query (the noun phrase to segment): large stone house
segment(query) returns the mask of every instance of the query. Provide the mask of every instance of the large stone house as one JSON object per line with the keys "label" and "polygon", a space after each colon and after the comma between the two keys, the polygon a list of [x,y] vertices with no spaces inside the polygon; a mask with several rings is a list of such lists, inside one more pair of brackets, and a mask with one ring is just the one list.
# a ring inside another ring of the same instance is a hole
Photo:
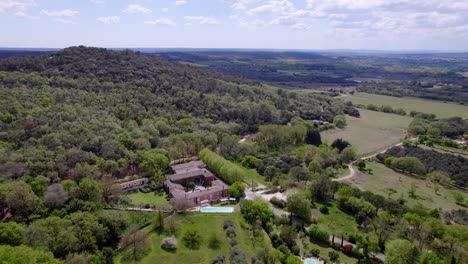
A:
{"label": "large stone house", "polygon": [[[168,176],[164,186],[173,198],[178,199],[183,199],[191,201],[195,205],[205,204],[211,201],[215,201],[228,196],[227,192],[228,186],[207,169],[202,161],[191,161],[193,162],[170,166],[174,172],[174,174]],[[189,190],[187,189],[189,182],[193,189]]]}

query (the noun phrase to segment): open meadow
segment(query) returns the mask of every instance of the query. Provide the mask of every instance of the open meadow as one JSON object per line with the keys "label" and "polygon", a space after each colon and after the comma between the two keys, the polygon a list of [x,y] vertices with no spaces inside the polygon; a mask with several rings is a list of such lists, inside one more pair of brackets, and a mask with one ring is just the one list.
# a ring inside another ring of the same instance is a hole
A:
{"label": "open meadow", "polygon": [[[450,189],[439,185],[439,189],[436,194],[435,186],[428,180],[423,180],[411,177],[394,171],[380,163],[374,162],[367,162],[367,168],[371,168],[373,170],[373,174],[371,175],[358,172],[354,177],[346,181],[359,188],[359,189],[382,195],[386,197],[390,197],[394,199],[402,198],[406,200],[406,205],[413,206],[419,203],[428,208],[441,208],[445,211],[462,208],[461,206],[457,205],[453,196],[453,192],[462,192],[454,189]],[[416,197],[414,198],[410,197],[408,191],[413,185],[416,189]]]}
{"label": "open meadow", "polygon": [[363,109],[359,109],[361,116],[360,118],[346,116],[347,126],[343,129],[328,130],[321,133],[322,139],[330,143],[337,138],[341,138],[350,142],[357,150],[360,155],[368,154],[383,150],[387,147],[397,143],[405,137],[405,130],[413,119],[407,116],[402,116],[367,110]]}
{"label": "open meadow", "polygon": [[355,93],[357,94],[342,96],[341,98],[346,101],[350,101],[354,104],[360,104],[365,105],[372,104],[377,106],[388,105],[392,106],[392,109],[401,108],[407,111],[407,113],[414,110],[415,111],[431,114],[431,113],[436,114],[437,117],[442,118],[446,118],[455,116],[459,116],[464,118],[468,118],[468,106],[452,103],[415,98],[403,97],[395,97],[383,95],[364,93]]}
{"label": "open meadow", "polygon": [[[210,263],[213,258],[220,255],[224,255],[228,260],[229,256],[229,239],[226,235],[223,229],[223,224],[226,219],[233,219],[237,233],[236,239],[242,251],[246,254],[248,259],[255,255],[258,249],[263,248],[272,248],[266,233],[263,242],[256,241],[255,245],[251,239],[251,232],[248,225],[242,217],[237,206],[236,212],[229,214],[214,214],[188,213],[179,215],[175,215],[179,229],[176,235],[178,242],[178,247],[176,251],[172,252],[161,249],[161,240],[170,235],[164,234],[152,233],[149,239],[151,243],[151,252],[138,263]],[[194,228],[200,231],[202,241],[199,249],[189,249],[183,245],[182,236],[187,229]],[[211,249],[208,245],[208,239],[214,232],[221,241],[219,249]]]}

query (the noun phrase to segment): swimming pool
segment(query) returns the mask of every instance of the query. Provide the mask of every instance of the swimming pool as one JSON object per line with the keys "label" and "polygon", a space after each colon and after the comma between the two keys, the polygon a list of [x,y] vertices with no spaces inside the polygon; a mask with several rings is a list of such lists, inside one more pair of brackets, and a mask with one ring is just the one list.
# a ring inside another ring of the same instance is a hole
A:
{"label": "swimming pool", "polygon": [[317,264],[317,260],[316,262],[315,259],[306,259],[305,262],[305,264]]}
{"label": "swimming pool", "polygon": [[205,213],[232,213],[234,212],[234,208],[232,207],[202,207],[200,211],[200,212]]}

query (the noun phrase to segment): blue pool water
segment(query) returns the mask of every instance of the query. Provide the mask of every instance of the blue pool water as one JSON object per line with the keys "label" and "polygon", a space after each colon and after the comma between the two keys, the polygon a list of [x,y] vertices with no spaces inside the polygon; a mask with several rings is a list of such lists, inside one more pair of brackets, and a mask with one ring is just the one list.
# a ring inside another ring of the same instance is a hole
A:
{"label": "blue pool water", "polygon": [[317,263],[313,260],[308,260],[307,259],[306,264],[315,264]]}
{"label": "blue pool water", "polygon": [[234,210],[234,208],[232,207],[202,207],[200,211],[203,213],[232,213]]}

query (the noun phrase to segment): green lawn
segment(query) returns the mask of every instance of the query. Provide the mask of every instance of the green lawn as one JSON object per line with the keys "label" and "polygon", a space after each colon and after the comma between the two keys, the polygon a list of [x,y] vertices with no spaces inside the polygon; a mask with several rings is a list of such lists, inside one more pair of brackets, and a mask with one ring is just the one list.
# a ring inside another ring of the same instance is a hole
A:
{"label": "green lawn", "polygon": [[390,105],[394,108],[401,108],[405,110],[409,113],[411,110],[427,113],[432,113],[437,115],[437,117],[444,118],[456,116],[460,116],[464,118],[468,118],[468,106],[461,105],[453,103],[446,103],[439,101],[428,100],[415,98],[401,98],[376,94],[360,93],[355,93],[357,94],[344,96],[340,97],[346,101],[350,101],[354,104],[362,104],[364,105],[373,104],[377,106]]}
{"label": "green lawn", "polygon": [[129,193],[127,196],[132,200],[132,204],[135,205],[147,205],[145,204],[154,205],[168,205],[169,203],[167,200],[167,194],[164,192],[153,192],[145,193],[137,191],[138,192]]}
{"label": "green lawn", "polygon": [[[140,261],[140,263],[203,263],[210,263],[213,258],[220,255],[224,255],[228,260],[229,256],[229,239],[227,238],[223,229],[223,223],[225,219],[230,219],[234,220],[236,226],[237,234],[236,238],[241,248],[246,254],[249,261],[251,256],[255,255],[258,249],[267,247],[271,248],[270,242],[265,233],[264,243],[257,243],[254,246],[250,237],[251,232],[247,229],[249,225],[245,221],[242,217],[237,206],[235,214],[212,214],[190,213],[183,215],[176,215],[180,230],[176,236],[178,240],[178,249],[174,252],[169,252],[161,249],[161,240],[167,235],[154,233],[149,238],[152,245],[152,250],[149,255]],[[201,249],[195,250],[188,249],[184,246],[181,238],[185,230],[192,227],[194,227],[201,231],[202,241]],[[208,248],[208,238],[212,232],[216,232],[221,241],[221,247],[216,250]]]}
{"label": "green lawn", "polygon": [[[317,225],[322,229],[328,232],[330,235],[335,234],[335,236],[340,236],[341,232],[349,234],[358,232],[357,225],[354,217],[342,211],[338,208],[336,203],[326,204],[329,209],[329,214],[323,214],[319,212],[318,223]],[[317,209],[320,209],[324,204],[316,203]]]}
{"label": "green lawn", "polygon": [[233,165],[234,164],[242,170],[244,171],[244,182],[248,184],[250,186],[253,179],[255,183],[256,182],[264,185],[268,183],[267,182],[264,177],[257,173],[256,169],[248,169],[244,167],[238,163],[234,163],[233,161]]}
{"label": "green lawn", "polygon": [[[398,173],[388,168],[383,164],[375,162],[368,162],[367,167],[373,169],[373,175],[358,173],[357,175],[348,181],[353,185],[363,190],[367,190],[372,192],[378,194],[388,197],[388,190],[392,189],[397,192],[390,196],[391,198],[396,199],[403,197],[409,206],[413,206],[419,203],[430,208],[442,208],[444,211],[463,208],[456,204],[452,194],[453,190],[440,186],[440,189],[436,195],[433,185],[430,181],[422,180],[418,179]],[[416,186],[416,198],[409,197],[408,192],[412,185]]]}
{"label": "green lawn", "polygon": [[364,109],[359,109],[361,116],[360,118],[346,116],[346,118],[348,125],[343,129],[328,130],[321,133],[322,139],[330,143],[337,138],[342,138],[350,142],[357,150],[359,154],[367,154],[382,150],[389,146],[399,142],[404,138],[406,129],[412,120],[411,117],[366,110]]}

